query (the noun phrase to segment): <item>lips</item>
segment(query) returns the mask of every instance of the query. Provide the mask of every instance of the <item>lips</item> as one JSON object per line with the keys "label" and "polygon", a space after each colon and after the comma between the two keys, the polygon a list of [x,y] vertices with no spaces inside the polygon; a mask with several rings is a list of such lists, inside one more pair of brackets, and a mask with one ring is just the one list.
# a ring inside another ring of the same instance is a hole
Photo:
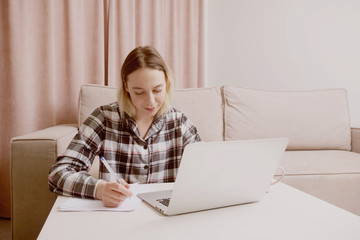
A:
{"label": "lips", "polygon": [[146,107],[145,110],[148,111],[152,111],[156,110],[156,107]]}

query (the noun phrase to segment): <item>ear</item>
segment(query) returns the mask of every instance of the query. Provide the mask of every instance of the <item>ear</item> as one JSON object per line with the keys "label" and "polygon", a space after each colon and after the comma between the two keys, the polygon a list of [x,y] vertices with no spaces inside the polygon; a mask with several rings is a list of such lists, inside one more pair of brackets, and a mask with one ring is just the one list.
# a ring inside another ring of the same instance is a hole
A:
{"label": "ear", "polygon": [[169,85],[169,81],[167,77],[165,79],[165,87],[166,91],[168,91]]}
{"label": "ear", "polygon": [[123,80],[123,86],[126,92],[129,92],[127,84],[125,80]]}

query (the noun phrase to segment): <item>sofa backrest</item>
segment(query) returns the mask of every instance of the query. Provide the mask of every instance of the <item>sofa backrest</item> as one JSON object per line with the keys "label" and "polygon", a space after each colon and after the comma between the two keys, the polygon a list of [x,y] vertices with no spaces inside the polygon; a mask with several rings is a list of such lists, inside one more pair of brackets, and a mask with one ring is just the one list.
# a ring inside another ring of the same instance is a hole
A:
{"label": "sofa backrest", "polygon": [[345,89],[336,89],[309,91],[269,91],[227,86],[222,89],[224,94],[225,102],[224,108],[225,128],[225,140],[252,139],[282,137],[288,137],[289,141],[288,150],[334,149],[339,150],[351,150],[351,133],[349,112],[348,107],[347,94]]}
{"label": "sofa backrest", "polygon": [[114,87],[105,86],[101,85],[86,84],[81,86],[79,97],[78,106],[78,125],[80,126],[89,115],[98,107],[117,101],[116,95],[117,89]]}
{"label": "sofa backrest", "polygon": [[[351,136],[350,121],[346,89],[334,89],[310,91],[273,91],[250,89],[238,87],[226,86],[221,88],[204,88],[175,90],[172,105],[182,111],[196,126],[203,141],[216,141],[265,138],[286,137],[290,140],[287,150],[317,150],[322,149],[345,150],[351,150]],[[83,85],[80,92],[79,103],[79,125],[92,113],[95,108],[116,101],[116,88],[98,85]]]}
{"label": "sofa backrest", "polygon": [[176,90],[173,97],[172,106],[182,111],[195,125],[203,141],[224,141],[223,126],[223,109],[222,98],[220,88],[197,88],[195,89],[190,89]]}
{"label": "sofa backrest", "polygon": [[[199,88],[197,89],[191,89],[175,90],[172,106],[182,111],[196,126],[203,141],[223,141],[224,137],[223,132],[223,110],[221,93],[219,88]],[[117,101],[116,95],[117,91],[115,87],[111,87],[99,85],[86,84],[81,87],[79,98],[79,104],[78,125],[82,124],[85,119],[92,113],[95,108]]]}

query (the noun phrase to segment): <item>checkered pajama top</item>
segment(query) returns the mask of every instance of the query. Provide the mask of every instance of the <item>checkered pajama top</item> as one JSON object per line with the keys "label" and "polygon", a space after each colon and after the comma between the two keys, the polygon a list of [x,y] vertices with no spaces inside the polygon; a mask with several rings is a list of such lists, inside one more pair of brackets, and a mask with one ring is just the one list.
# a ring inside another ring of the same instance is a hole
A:
{"label": "checkered pajama top", "polygon": [[[167,113],[154,120],[144,139],[142,139],[135,121],[127,115],[123,118],[120,117],[118,103],[113,103],[98,108],[86,119],[69,145],[65,153],[57,158],[49,173],[49,187],[51,191],[61,195],[95,199],[96,186],[99,180],[91,176],[88,172],[93,162],[95,156],[103,156],[116,173],[118,178],[122,178],[129,183],[152,183],[171,182],[175,181],[183,150],[187,144],[201,141],[196,128],[183,113],[173,108]],[[99,178],[109,181],[111,176],[101,162]]]}

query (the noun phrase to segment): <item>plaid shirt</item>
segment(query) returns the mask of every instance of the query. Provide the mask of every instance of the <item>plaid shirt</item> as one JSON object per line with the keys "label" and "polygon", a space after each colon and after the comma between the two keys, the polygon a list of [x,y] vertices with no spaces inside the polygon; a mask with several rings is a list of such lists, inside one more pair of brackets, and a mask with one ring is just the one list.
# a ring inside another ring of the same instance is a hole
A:
{"label": "plaid shirt", "polygon": [[[96,187],[99,180],[91,176],[88,172],[96,155],[102,156],[106,159],[110,166],[117,174],[117,178],[122,178],[129,183],[150,183],[171,182],[175,181],[184,148],[187,144],[200,141],[200,137],[197,133],[195,126],[188,120],[184,114],[173,108],[165,115],[154,120],[147,133],[144,139],[140,137],[139,131],[135,121],[127,115],[123,119],[120,116],[117,102],[97,108],[88,118],[87,118],[81,126],[76,136],[74,137],[65,153],[57,158],[55,163],[50,170],[49,179],[49,187],[51,191],[61,195],[85,198],[95,198]],[[100,178],[108,181],[113,180],[104,166],[100,162]]]}

